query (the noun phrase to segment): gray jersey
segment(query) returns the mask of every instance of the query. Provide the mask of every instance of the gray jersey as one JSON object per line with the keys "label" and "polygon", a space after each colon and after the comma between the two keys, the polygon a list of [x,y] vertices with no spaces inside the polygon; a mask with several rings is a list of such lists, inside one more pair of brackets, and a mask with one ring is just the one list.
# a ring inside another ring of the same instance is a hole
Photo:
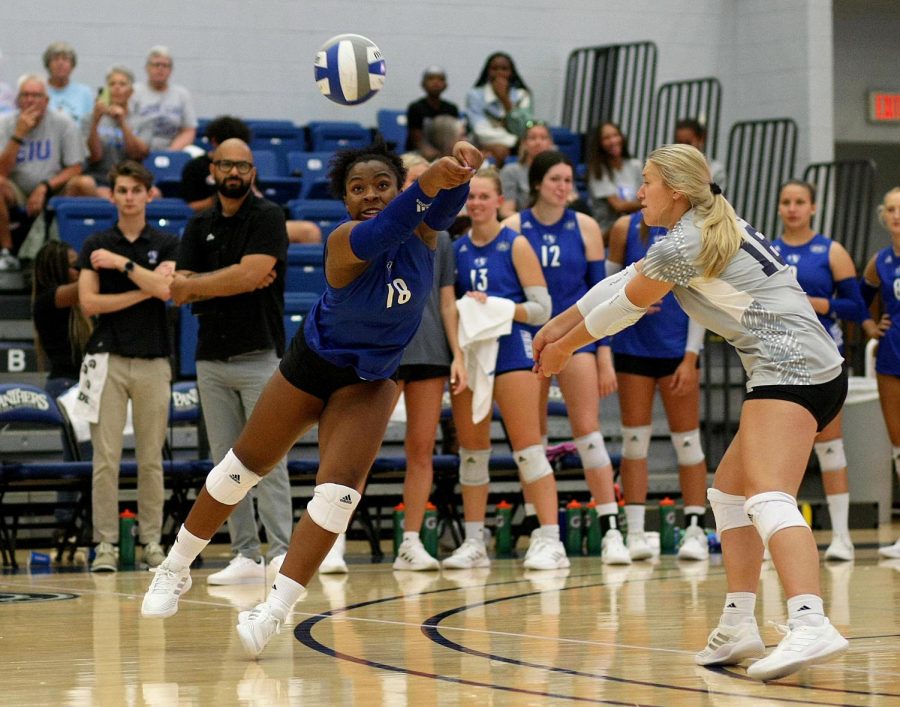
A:
{"label": "gray jersey", "polygon": [[683,308],[696,322],[726,339],[737,350],[748,377],[747,390],[764,385],[808,385],[828,382],[839,374],[843,361],[832,339],[819,322],[806,295],[789,269],[772,249],[767,239],[742,220],[738,221],[744,235],[741,247],[717,278],[705,278],[695,264],[700,252],[700,234],[693,211],[688,211],[668,234],[648,249],[643,266],[643,274],[652,279],[673,283],[675,296]]}
{"label": "gray jersey", "polygon": [[[26,134],[17,152],[16,162],[8,177],[28,196],[43,180],[48,180],[66,168],[83,162],[87,155],[85,141],[75,122],[65,114],[53,111],[48,109],[36,127]],[[19,114],[18,111],[0,116],[0,144],[5,145],[14,133]]]}

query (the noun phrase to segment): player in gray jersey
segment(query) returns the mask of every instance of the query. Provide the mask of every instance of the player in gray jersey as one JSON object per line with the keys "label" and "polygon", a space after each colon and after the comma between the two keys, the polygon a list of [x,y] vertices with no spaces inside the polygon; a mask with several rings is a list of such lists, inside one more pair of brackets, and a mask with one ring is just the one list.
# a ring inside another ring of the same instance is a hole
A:
{"label": "player in gray jersey", "polygon": [[664,227],[670,232],[649,250],[645,259],[596,285],[577,303],[544,326],[534,339],[535,372],[552,376],[565,366],[573,352],[590,341],[615,333],[636,322],[652,304],[672,290],[685,311],[701,325],[723,336],[739,353],[749,380],[738,431],[721,461],[708,496],[722,542],[728,589],[723,613],[705,648],[694,657],[698,665],[728,665],[765,654],[753,611],[764,548],[769,548],[787,598],[788,620],[783,639],[771,653],[748,667],[748,676],[768,681],[835,657],[847,649],[848,643],[825,617],[820,589],[817,545],[797,506],[796,495],[817,433],[839,412],[847,391],[846,374],[837,348],[820,323],[793,275],[758,232],[737,217],[718,186],[710,181],[709,167],[698,149],[683,145],[669,145],[656,149],[647,159],[638,196],[647,225]]}

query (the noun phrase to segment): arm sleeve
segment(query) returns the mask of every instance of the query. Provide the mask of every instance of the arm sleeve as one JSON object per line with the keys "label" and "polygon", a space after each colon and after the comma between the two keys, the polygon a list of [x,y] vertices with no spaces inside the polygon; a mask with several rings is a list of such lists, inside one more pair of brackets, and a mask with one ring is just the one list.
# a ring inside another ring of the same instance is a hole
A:
{"label": "arm sleeve", "polygon": [[[587,283],[588,287],[592,287],[604,279],[609,273],[608,273],[605,260],[587,261]],[[621,270],[621,264],[618,269]]]}
{"label": "arm sleeve", "polygon": [[436,231],[445,231],[453,225],[460,211],[465,204],[469,193],[469,182],[448,190],[441,190],[434,199],[424,218],[425,225]]}
{"label": "arm sleeve", "polygon": [[867,307],[871,305],[879,291],[879,287],[868,282],[863,278],[860,283],[861,295],[865,304]]}
{"label": "arm sleeve", "polygon": [[352,229],[350,235],[351,251],[361,260],[367,261],[390,248],[403,242],[412,236],[414,229],[422,222],[432,203],[432,198],[425,195],[416,181],[390,202],[385,209],[374,218],[356,224]]}
{"label": "arm sleeve", "polygon": [[587,330],[596,340],[616,333],[635,323],[644,315],[647,310],[636,306],[629,300],[623,288],[615,294],[592,309],[584,318],[584,323]]}
{"label": "arm sleeve", "polygon": [[834,313],[840,319],[857,321],[861,322],[871,318],[861,292],[857,278],[849,277],[835,283],[836,297],[831,298],[829,311]]}
{"label": "arm sleeve", "polygon": [[693,318],[689,318],[685,351],[699,354],[703,347],[705,337],[706,329],[695,321]]}
{"label": "arm sleeve", "polygon": [[637,271],[633,264],[622,271],[600,281],[579,299],[576,304],[580,313],[585,317],[594,308],[610,298],[625,287],[628,282],[636,276]]}

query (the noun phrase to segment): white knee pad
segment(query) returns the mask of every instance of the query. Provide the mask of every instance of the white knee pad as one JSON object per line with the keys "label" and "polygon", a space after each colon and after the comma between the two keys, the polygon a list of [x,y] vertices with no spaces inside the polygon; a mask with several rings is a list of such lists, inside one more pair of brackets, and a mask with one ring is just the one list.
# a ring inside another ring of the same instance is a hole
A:
{"label": "white knee pad", "polygon": [[677,458],[677,462],[679,466],[690,466],[705,461],[705,456],[702,447],[700,437],[700,430],[699,428],[686,432],[671,432],[670,436]]}
{"label": "white knee pad", "polygon": [[822,472],[830,472],[839,471],[847,467],[847,463],[844,448],[843,438],[838,438],[830,441],[815,443],[814,449]]}
{"label": "white knee pad", "polygon": [[753,496],[747,499],[744,505],[745,510],[762,539],[767,548],[772,536],[779,531],[789,527],[800,527],[809,528],[798,507],[795,498],[789,494],[782,492],[764,492]]}
{"label": "white knee pad", "polygon": [[622,427],[622,437],[623,441],[622,454],[622,458],[638,460],[647,458],[650,440],[652,432],[652,427],[651,425],[636,427]]}
{"label": "white knee pad", "polygon": [[206,479],[205,484],[207,491],[212,498],[225,505],[235,505],[241,501],[254,486],[258,484],[262,477],[247,469],[230,449],[222,461],[211,470]]}
{"label": "white knee pad", "polygon": [[353,513],[361,498],[361,494],[353,488],[333,483],[326,483],[315,486],[313,497],[307,506],[307,512],[312,520],[318,525],[327,531],[338,534],[346,532]]}
{"label": "white knee pad", "polygon": [[460,485],[477,486],[488,484],[490,480],[489,473],[489,462],[491,454],[491,449],[479,450],[472,450],[461,448],[459,450],[460,465],[459,468],[459,477]]}
{"label": "white knee pad", "polygon": [[720,536],[724,531],[753,525],[744,508],[745,496],[728,494],[711,487],[707,491],[707,496],[716,521],[716,530]]}
{"label": "white knee pad", "polygon": [[606,448],[603,436],[598,430],[573,440],[584,468],[587,469],[602,468],[611,464],[610,457]]}
{"label": "white knee pad", "polygon": [[522,482],[526,484],[530,484],[540,479],[553,473],[552,468],[547,460],[544,448],[540,445],[534,445],[514,452],[514,457]]}

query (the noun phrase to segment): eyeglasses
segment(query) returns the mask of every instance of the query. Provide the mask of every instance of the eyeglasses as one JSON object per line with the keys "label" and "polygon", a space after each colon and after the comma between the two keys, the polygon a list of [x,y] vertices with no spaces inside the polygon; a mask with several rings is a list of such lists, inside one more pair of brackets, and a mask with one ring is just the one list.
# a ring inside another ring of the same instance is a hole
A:
{"label": "eyeglasses", "polygon": [[236,168],[239,174],[248,174],[254,167],[253,163],[245,161],[221,160],[217,160],[212,163],[220,172],[227,173]]}
{"label": "eyeglasses", "polygon": [[47,93],[29,92],[23,92],[18,94],[19,98],[24,99],[42,99],[47,98]]}
{"label": "eyeglasses", "polygon": [[148,66],[155,68],[171,68],[172,64],[168,62],[157,61],[155,62],[148,62]]}

